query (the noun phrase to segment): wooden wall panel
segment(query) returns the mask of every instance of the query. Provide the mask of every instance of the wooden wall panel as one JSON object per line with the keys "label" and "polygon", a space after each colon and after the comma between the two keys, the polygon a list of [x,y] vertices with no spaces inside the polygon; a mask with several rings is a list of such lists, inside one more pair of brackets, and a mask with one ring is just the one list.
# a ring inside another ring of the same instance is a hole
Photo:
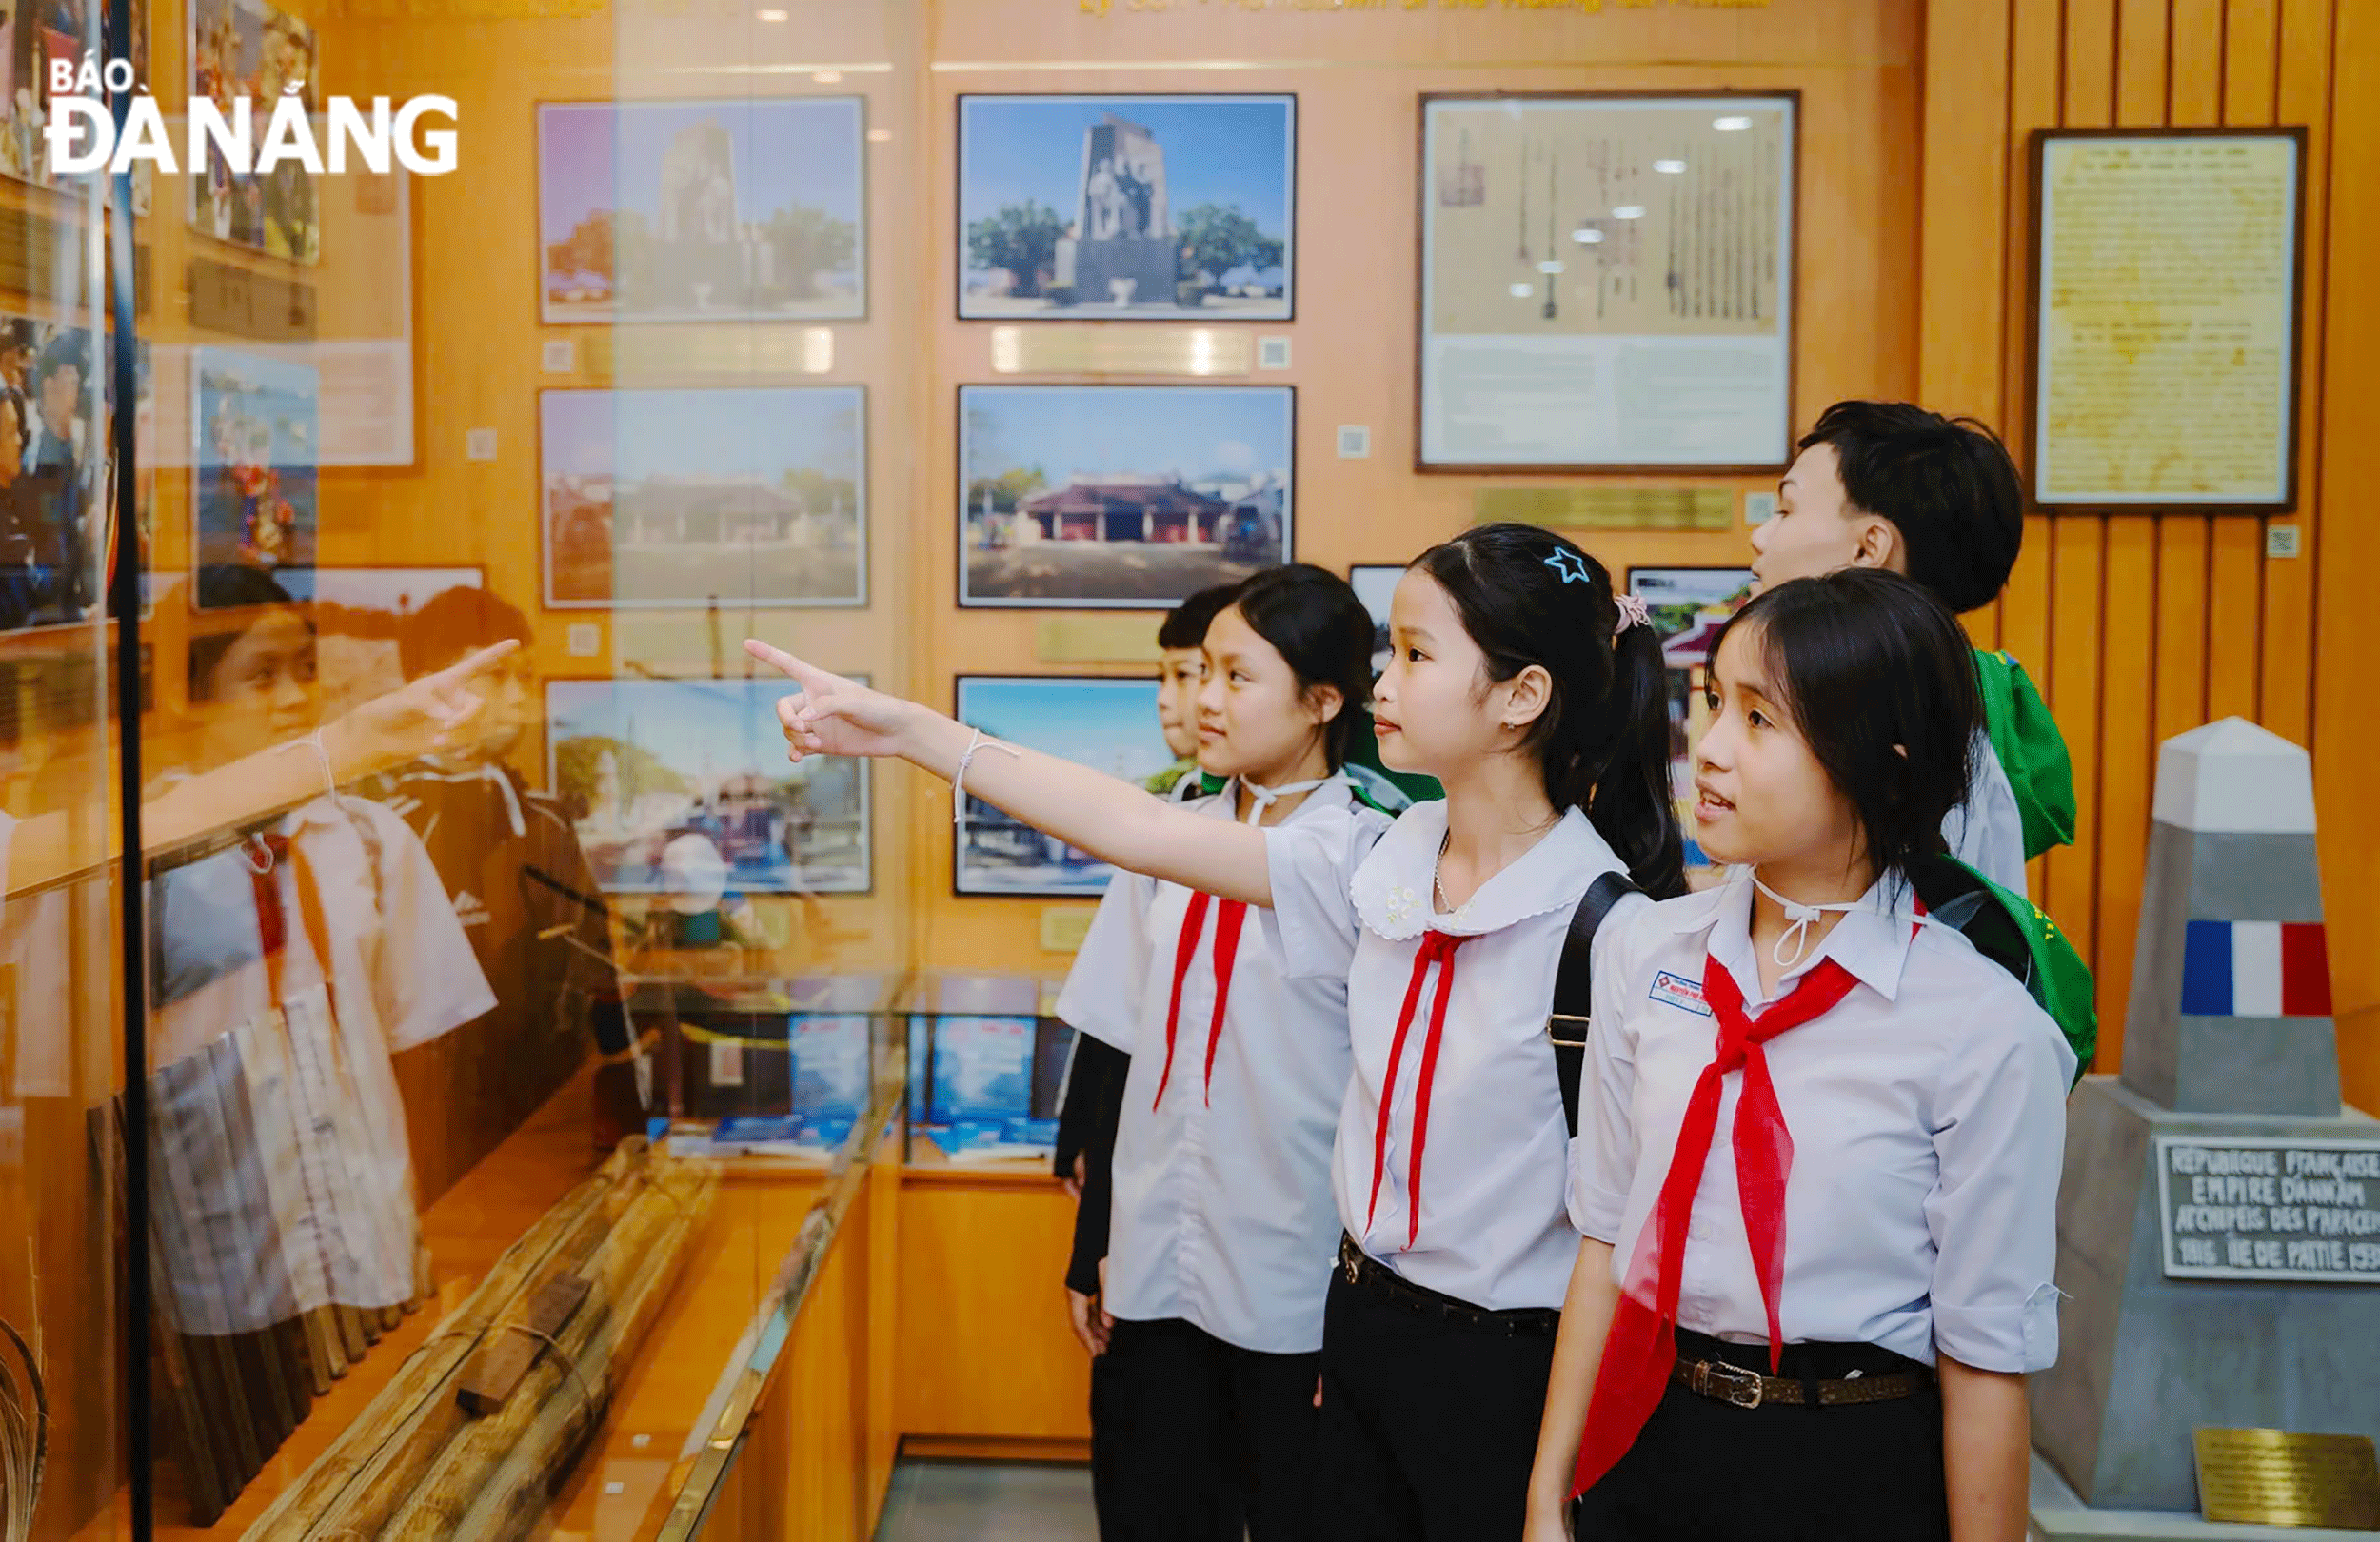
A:
{"label": "wooden wall panel", "polygon": [[[2335,189],[2330,180],[2330,117],[2343,106],[2331,96],[2332,15],[2354,8],[2355,0],[2283,0],[2275,90],[2277,122],[2312,124],[2306,172],[2304,341],[2299,370],[2303,423],[2310,427],[2299,438],[2299,524],[2303,554],[2298,560],[2269,562],[2263,574],[2261,721],[2275,732],[2303,744],[2313,735],[2311,687],[2318,657],[2313,650],[2315,576],[2325,554],[2319,506],[2328,482],[2318,451],[2323,441],[2310,426],[2324,422],[2324,360],[2335,338],[2356,337],[2352,332],[2330,332],[2327,318],[2332,297],[2326,283],[2330,250],[2357,251],[2353,247],[2330,247],[2328,225],[2336,196],[2354,188],[2358,204],[2378,197],[2369,168],[2348,172]],[[2369,354],[2369,333],[2358,337],[2357,351]]]}
{"label": "wooden wall panel", "polygon": [[[2380,524],[2362,508],[2356,517],[2330,521],[2323,533],[2321,568],[2304,564],[2320,578],[2312,673],[2317,806],[2321,817],[2331,966],[2344,1077],[2369,1109],[2380,1097],[2380,946],[2375,946],[2375,900],[2365,867],[2380,840],[2380,814],[2371,798],[2376,738],[2369,700],[2374,659],[2369,578],[2380,562]],[[2370,169],[2380,163],[2380,18],[2370,4],[2342,4],[2334,15],[2328,164],[2341,168],[2329,206],[2330,252],[2362,264],[2380,242],[2380,200]],[[2380,411],[2380,369],[2371,357],[2371,339],[2380,336],[2380,300],[2369,283],[2342,282],[2329,287],[2323,318],[2328,344],[2321,387],[2321,485],[2364,503],[2380,477],[2380,439],[2371,428]],[[2285,70],[2284,93],[2291,89],[2292,74]]]}
{"label": "wooden wall panel", "polygon": [[[2000,368],[2000,411],[2017,444],[2029,410],[2030,130],[2048,126],[2306,126],[2308,137],[2299,508],[2273,520],[2181,514],[2029,517],[2025,550],[1999,608],[1998,637],[2043,683],[2074,756],[2081,826],[2076,845],[2034,865],[2036,891],[2094,964],[2100,982],[2102,1070],[2119,1064],[2157,743],[2215,716],[2249,716],[2314,754],[2343,1059],[2350,1098],[2380,1102],[2380,901],[2347,877],[2380,834],[2380,819],[2350,786],[2369,780],[2373,733],[2346,699],[2375,655],[2366,628],[2350,623],[2358,575],[2380,558],[2380,541],[2351,523],[2323,524],[2328,488],[2370,485],[2380,470],[2367,425],[2380,400],[2380,365],[2346,339],[2370,337],[2380,321],[2368,298],[2329,281],[2336,253],[2367,251],[2380,233],[2380,195],[2339,168],[2371,164],[2380,113],[2370,107],[2380,24],[2338,0],[2007,0],[2006,9],[1933,5],[1927,46],[1928,126],[1946,129],[1925,168],[1923,223],[1964,232],[1974,186],[1953,169],[1983,153],[1974,137],[1996,115],[1975,101],[1981,36],[2004,18],[2008,41],[1999,128],[2001,292],[1988,305],[1934,278],[1960,271],[1948,255],[1930,265],[1920,321],[1920,378],[1930,390]],[[2266,525],[2297,524],[2304,556],[2267,559]]]}

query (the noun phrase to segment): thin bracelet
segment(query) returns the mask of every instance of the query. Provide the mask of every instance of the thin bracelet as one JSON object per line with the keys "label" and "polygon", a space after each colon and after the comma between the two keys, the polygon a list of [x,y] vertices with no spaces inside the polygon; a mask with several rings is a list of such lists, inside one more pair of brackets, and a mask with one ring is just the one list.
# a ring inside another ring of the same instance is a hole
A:
{"label": "thin bracelet", "polygon": [[320,761],[325,774],[327,789],[329,796],[335,799],[339,791],[337,778],[324,740],[324,729],[319,728],[307,736],[307,741],[313,749]]}
{"label": "thin bracelet", "polygon": [[986,740],[982,730],[976,729],[955,770],[952,781],[953,813],[954,828],[963,831],[965,822],[965,797],[963,785],[966,773],[979,750],[988,748],[1020,759],[1018,750],[998,741]]}

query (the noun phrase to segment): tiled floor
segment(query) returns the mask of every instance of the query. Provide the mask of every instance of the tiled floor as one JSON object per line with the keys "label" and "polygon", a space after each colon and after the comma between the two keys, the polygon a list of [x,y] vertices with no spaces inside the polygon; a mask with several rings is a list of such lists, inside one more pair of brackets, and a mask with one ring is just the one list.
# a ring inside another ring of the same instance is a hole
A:
{"label": "tiled floor", "polygon": [[1097,1542],[1088,1470],[1067,1466],[903,1461],[895,1472],[876,1542]]}

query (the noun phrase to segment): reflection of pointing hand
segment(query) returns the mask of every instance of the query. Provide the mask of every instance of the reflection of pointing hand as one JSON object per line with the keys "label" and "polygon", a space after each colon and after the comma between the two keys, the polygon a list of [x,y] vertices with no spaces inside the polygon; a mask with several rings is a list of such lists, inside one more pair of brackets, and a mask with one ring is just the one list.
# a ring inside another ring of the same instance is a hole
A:
{"label": "reflection of pointing hand", "polygon": [[325,728],[322,741],[340,781],[452,745],[485,702],[476,687],[484,675],[519,647],[517,641],[507,640],[472,653],[445,669],[426,675],[396,690],[359,704]]}
{"label": "reflection of pointing hand", "polygon": [[900,740],[910,703],[839,677],[762,642],[746,640],[746,654],[784,675],[799,688],[799,694],[783,697],[777,704],[777,715],[788,745],[788,760],[797,763],[809,755],[880,757],[901,755]]}

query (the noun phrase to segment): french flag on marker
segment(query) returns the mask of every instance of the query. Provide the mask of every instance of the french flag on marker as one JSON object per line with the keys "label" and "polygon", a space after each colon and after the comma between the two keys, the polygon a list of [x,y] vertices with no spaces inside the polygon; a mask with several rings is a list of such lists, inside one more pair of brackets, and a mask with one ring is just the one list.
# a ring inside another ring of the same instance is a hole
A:
{"label": "french flag on marker", "polygon": [[2260,1018],[2330,1016],[2331,1009],[2324,924],[2305,923],[2191,919],[2187,922],[2180,1012],[2185,1016]]}

